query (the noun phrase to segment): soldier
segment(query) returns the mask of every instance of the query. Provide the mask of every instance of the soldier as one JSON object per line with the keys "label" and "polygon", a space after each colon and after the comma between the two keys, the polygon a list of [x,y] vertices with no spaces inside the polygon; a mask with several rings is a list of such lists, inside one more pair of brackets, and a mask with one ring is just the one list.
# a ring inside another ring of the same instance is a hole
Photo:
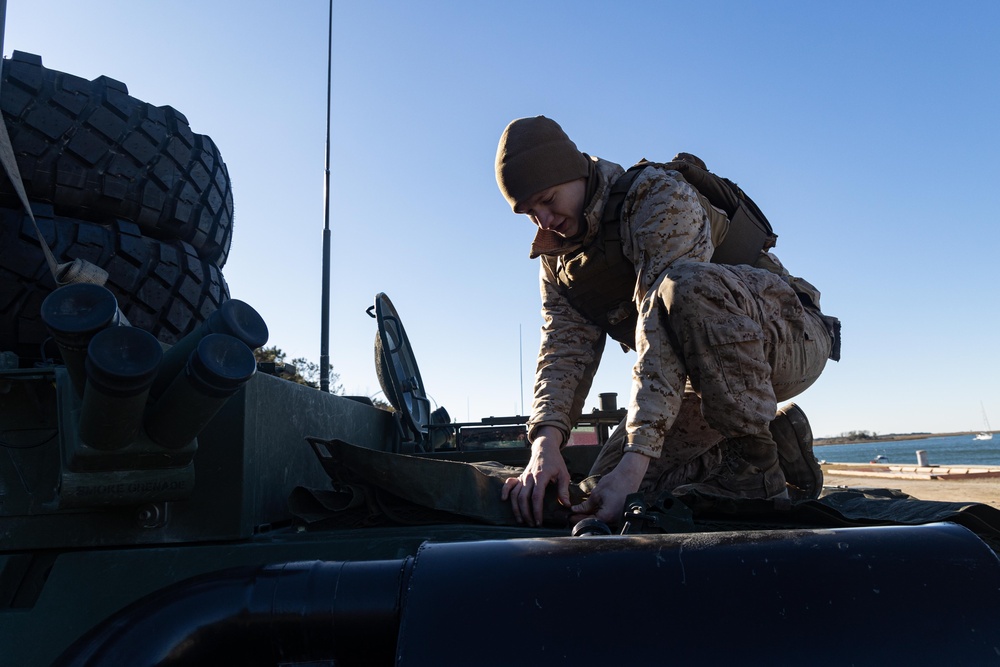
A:
{"label": "soldier", "polygon": [[[678,495],[774,499],[787,498],[786,480],[769,427],[779,403],[805,390],[820,376],[827,358],[839,358],[839,322],[820,313],[818,291],[804,280],[790,276],[772,254],[755,248],[753,266],[711,263],[713,252],[723,241],[731,221],[685,181],[677,171],[654,165],[642,169],[627,188],[617,218],[608,203],[615,184],[625,171],[619,165],[581,153],[556,122],[540,116],[511,121],[500,139],[495,164],[498,186],[515,213],[527,215],[538,228],[529,255],[540,260],[543,325],[529,428],[531,458],[522,475],[505,480],[501,500],[510,500],[518,522],[540,525],[545,488],[553,483],[560,503],[570,508],[569,473],[560,451],[581,411],[602,355],[606,334],[637,352],[627,419],[605,446],[594,469],[603,475],[586,500],[571,507],[572,512],[618,523],[627,495],[638,490],[667,489]],[[684,153],[677,157],[705,165]]]}

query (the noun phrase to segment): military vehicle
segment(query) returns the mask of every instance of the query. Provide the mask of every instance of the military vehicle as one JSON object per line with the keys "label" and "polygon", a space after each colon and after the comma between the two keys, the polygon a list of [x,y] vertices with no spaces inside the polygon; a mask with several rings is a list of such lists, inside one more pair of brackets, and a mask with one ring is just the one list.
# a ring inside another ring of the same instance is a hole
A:
{"label": "military vehicle", "polygon": [[[590,519],[574,524],[555,506],[543,528],[520,527],[497,497],[500,478],[529,458],[523,416],[457,424],[440,408],[433,411],[400,316],[384,293],[355,324],[374,328],[376,369],[392,411],[288,381],[257,363],[251,351],[267,342],[267,325],[249,304],[230,299],[221,271],[229,247],[231,196],[224,165],[210,139],[191,133],[181,113],[136,102],[121,83],[103,77],[92,82],[44,69],[40,57],[17,53],[5,64],[0,93],[11,144],[39,233],[6,178],[0,192],[0,665],[354,665],[898,663],[979,664],[1000,656],[1000,563],[995,552],[998,520],[991,507],[919,502],[888,490],[828,491],[782,508],[756,502],[692,508],[669,496],[630,497],[615,528]],[[610,400],[580,421],[598,443],[566,447],[573,478],[581,481],[621,410]],[[58,280],[48,272],[42,238],[62,267],[81,257],[107,271],[104,285]]]}

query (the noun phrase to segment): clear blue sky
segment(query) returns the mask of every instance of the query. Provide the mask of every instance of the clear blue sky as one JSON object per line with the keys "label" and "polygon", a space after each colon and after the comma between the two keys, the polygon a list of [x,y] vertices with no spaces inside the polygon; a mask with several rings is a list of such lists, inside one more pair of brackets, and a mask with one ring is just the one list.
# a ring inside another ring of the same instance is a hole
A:
{"label": "clear blue sky", "polygon": [[[514,414],[528,407],[540,323],[536,263],[527,259],[531,224],[512,214],[496,189],[492,162],[500,132],[512,118],[542,113],[558,120],[584,151],[628,165],[642,158],[667,159],[680,150],[699,154],[714,171],[734,179],[761,204],[780,236],[776,252],[789,269],[822,289],[824,310],[844,320],[843,359],[796,401],[806,410],[819,437],[856,429],[892,432],[982,429],[980,401],[1000,428],[997,250],[1000,245],[1000,75],[1000,3],[992,1],[693,2],[337,1],[334,8],[331,219],[332,237],[331,362],[348,394],[377,394],[373,357],[374,322],[364,314],[377,292],[386,292],[400,311],[430,396],[458,419]],[[15,49],[41,55],[45,66],[91,79],[103,74],[127,83],[131,94],[151,104],[173,106],[218,144],[233,181],[236,218],[232,255],[224,271],[232,296],[253,304],[270,324],[271,341],[292,356],[319,360],[328,4],[323,0],[274,2],[205,0],[9,0],[4,55]],[[632,359],[609,346],[587,410],[597,405],[596,392],[615,391],[626,402]]]}

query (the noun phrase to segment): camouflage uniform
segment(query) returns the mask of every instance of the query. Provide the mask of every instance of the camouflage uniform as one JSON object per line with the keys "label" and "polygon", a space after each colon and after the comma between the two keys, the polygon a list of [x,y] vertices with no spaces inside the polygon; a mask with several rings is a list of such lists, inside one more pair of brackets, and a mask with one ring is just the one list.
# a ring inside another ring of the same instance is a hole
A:
{"label": "camouflage uniform", "polygon": [[[718,459],[721,439],[764,433],[775,415],[777,404],[805,390],[819,376],[831,351],[831,335],[819,312],[819,293],[805,281],[789,276],[773,255],[762,253],[756,267],[712,264],[713,229],[726,224],[725,216],[709,204],[675,172],[652,166],[639,175],[626,196],[620,223],[623,252],[636,269],[635,303],[639,314],[634,347],[638,352],[625,430],[613,438],[595,469],[610,470],[624,451],[637,451],[653,458],[644,487],[662,477],[676,483],[698,480]],[[567,433],[580,414],[604,348],[605,332],[573,308],[555,277],[560,258],[590,243],[596,237],[612,183],[623,173],[621,166],[593,157],[591,195],[585,206],[582,238],[566,241],[540,231],[532,247],[532,257],[542,256],[540,280],[544,320],[529,430],[550,424]]]}

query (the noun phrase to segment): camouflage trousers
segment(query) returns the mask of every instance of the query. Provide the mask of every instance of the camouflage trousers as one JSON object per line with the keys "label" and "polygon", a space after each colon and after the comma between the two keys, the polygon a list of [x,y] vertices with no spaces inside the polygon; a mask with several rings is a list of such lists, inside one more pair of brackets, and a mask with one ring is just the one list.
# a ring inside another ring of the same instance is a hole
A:
{"label": "camouflage trousers", "polygon": [[[651,463],[643,487],[666,488],[698,480],[721,459],[721,444],[725,439],[765,433],[776,414],[778,402],[790,399],[811,386],[820,375],[831,352],[832,336],[823,317],[816,309],[804,307],[795,291],[777,274],[747,266],[729,266],[707,263],[686,263],[667,270],[641,306],[637,344],[646,360],[646,369],[655,368],[665,386],[685,388],[672,394],[680,399],[633,392],[630,415],[635,414],[636,403],[645,400],[673,401],[676,405],[653,408],[677,415],[666,431],[659,457]],[[606,444],[591,472],[597,475],[608,471],[620,460],[627,430],[637,428],[634,423],[618,428]]]}
{"label": "camouflage trousers", "polygon": [[[685,392],[678,417],[664,439],[663,452],[660,457],[651,461],[639,490],[645,492],[672,489],[684,484],[703,480],[713,468],[722,462],[722,443],[725,437],[708,425],[701,413],[701,399],[691,390]],[[616,467],[623,455],[623,447],[626,441],[626,421],[622,420],[604,444],[589,473],[590,476],[606,474]]]}

